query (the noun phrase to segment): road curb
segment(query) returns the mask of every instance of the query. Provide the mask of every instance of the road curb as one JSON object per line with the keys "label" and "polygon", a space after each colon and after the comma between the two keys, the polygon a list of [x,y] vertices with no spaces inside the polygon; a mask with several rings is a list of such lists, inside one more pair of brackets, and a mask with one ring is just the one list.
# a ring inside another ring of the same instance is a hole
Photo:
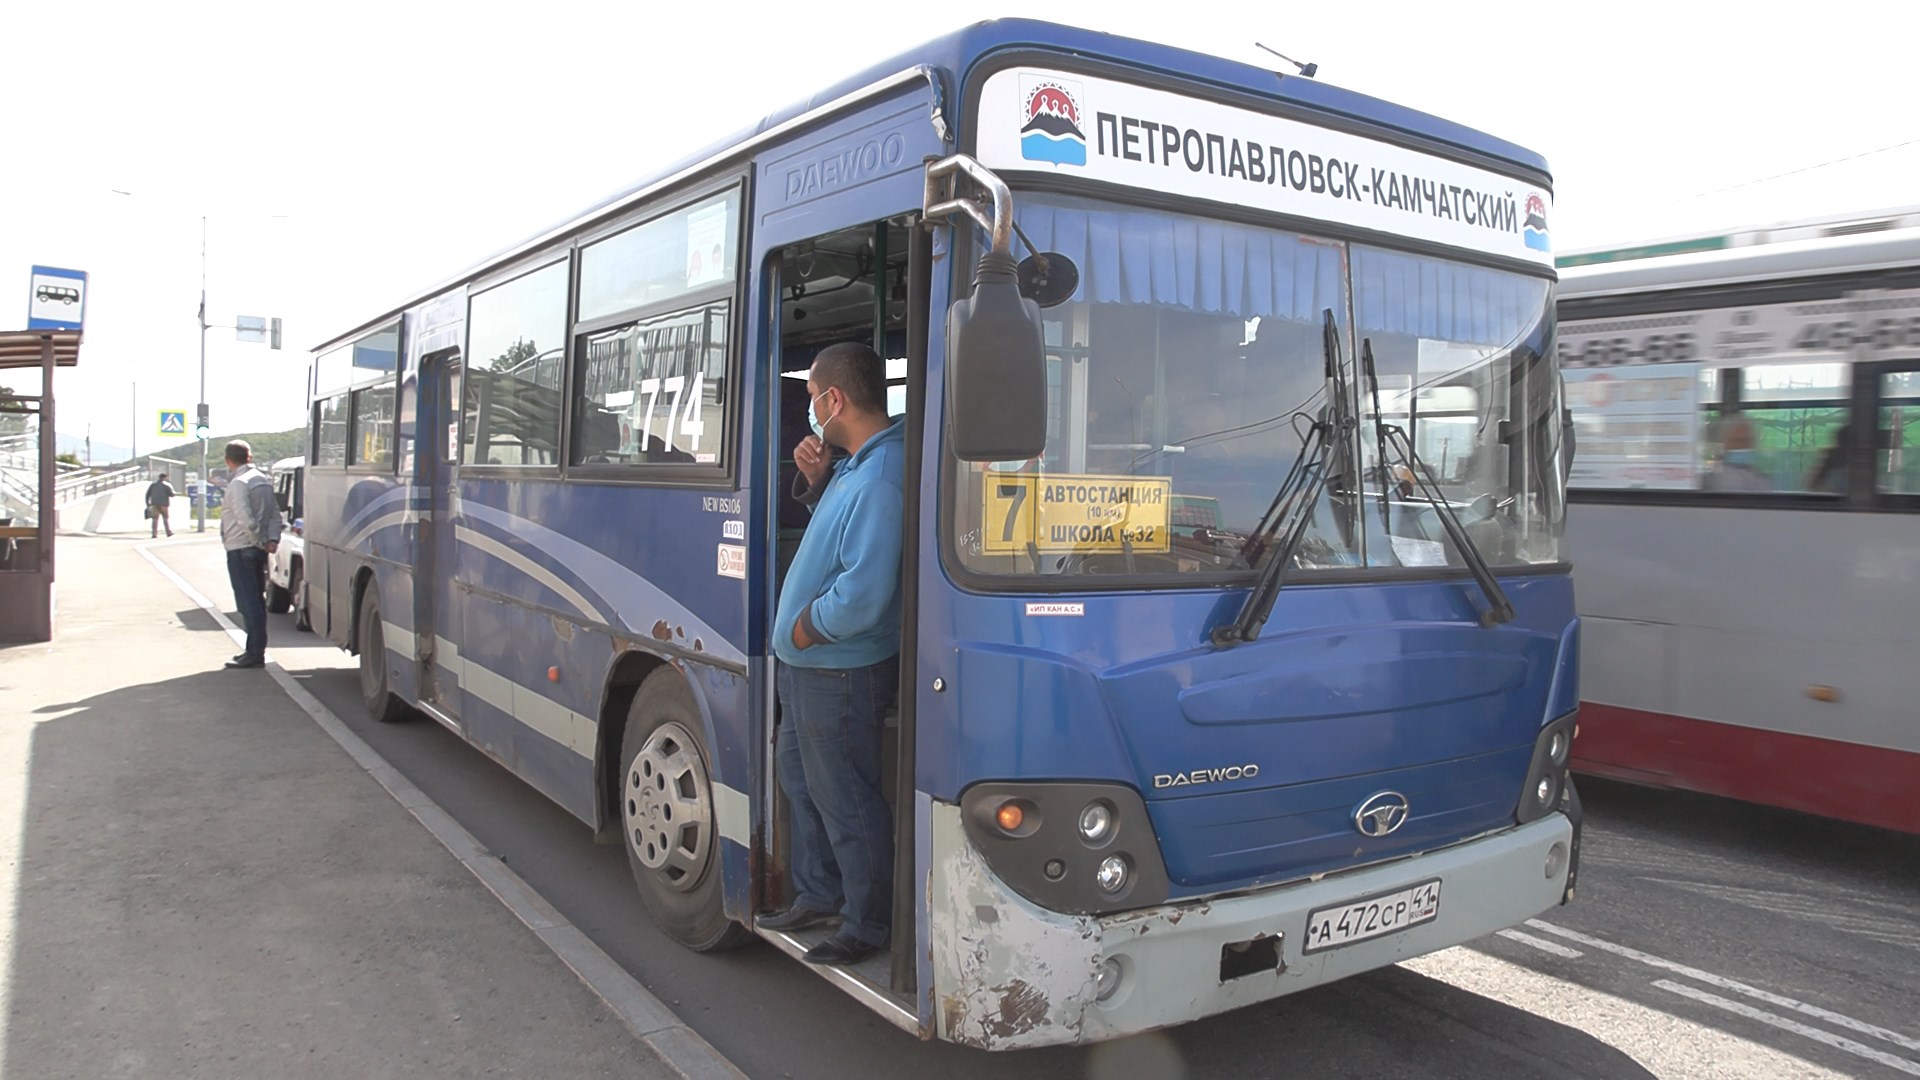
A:
{"label": "road curb", "polygon": [[[687,1080],[747,1080],[746,1075],[556,910],[543,897],[353,731],[337,715],[269,657],[266,671],[293,701],[581,980],[624,1025],[668,1067]],[[229,637],[244,648],[245,635],[220,608],[147,548],[180,544],[178,539],[141,545],[135,550],[194,604],[211,616]]]}

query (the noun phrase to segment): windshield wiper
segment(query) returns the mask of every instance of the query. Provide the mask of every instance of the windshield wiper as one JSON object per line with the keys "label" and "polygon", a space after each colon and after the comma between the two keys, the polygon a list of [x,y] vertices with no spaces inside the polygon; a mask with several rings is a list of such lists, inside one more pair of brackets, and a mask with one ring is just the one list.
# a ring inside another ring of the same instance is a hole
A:
{"label": "windshield wiper", "polygon": [[[1464,559],[1487,600],[1489,607],[1480,620],[1484,627],[1510,622],[1515,616],[1514,608],[1478,548],[1468,536],[1450,504],[1440,494],[1437,483],[1423,461],[1419,459],[1405,431],[1397,425],[1386,424],[1380,413],[1377,376],[1370,338],[1362,341],[1361,356],[1363,371],[1373,387],[1376,432],[1381,447],[1383,480],[1386,476],[1385,450],[1391,446],[1400,456],[1400,463],[1406,466],[1422,496],[1434,508],[1451,540]],[[1388,496],[1383,488],[1383,506]]]}
{"label": "windshield wiper", "polygon": [[1338,439],[1351,433],[1355,420],[1346,412],[1343,375],[1339,363],[1339,341],[1332,309],[1323,311],[1323,347],[1326,378],[1330,381],[1329,404],[1309,429],[1300,451],[1255,529],[1240,548],[1239,557],[1251,567],[1274,535],[1286,525],[1282,542],[1265,563],[1259,579],[1234,621],[1215,628],[1209,636],[1212,643],[1222,647],[1256,639],[1268,618],[1296,551],[1305,537],[1315,507],[1329,482],[1328,462]]}

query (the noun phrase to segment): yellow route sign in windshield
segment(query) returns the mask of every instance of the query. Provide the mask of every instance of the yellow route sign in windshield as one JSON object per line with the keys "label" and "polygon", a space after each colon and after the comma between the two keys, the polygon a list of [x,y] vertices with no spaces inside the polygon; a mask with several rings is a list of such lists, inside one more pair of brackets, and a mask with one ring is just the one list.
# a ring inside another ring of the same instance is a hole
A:
{"label": "yellow route sign in windshield", "polygon": [[1164,478],[1089,475],[1015,475],[984,473],[984,509],[983,550],[993,554],[1093,552],[1167,552],[1170,548],[1170,481]]}

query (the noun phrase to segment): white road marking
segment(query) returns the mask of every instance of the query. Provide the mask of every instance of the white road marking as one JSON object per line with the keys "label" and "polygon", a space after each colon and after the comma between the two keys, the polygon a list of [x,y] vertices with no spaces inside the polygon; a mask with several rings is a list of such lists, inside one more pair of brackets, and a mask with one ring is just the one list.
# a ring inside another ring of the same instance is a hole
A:
{"label": "white road marking", "polygon": [[1893,1043],[1906,1049],[1920,1051],[1920,1040],[1819,1007],[1754,987],[1747,984],[1562,927],[1534,919],[1527,922],[1528,926],[1666,971],[1759,1000],[1780,1008],[1798,1012],[1859,1033]]}
{"label": "white road marking", "polygon": [[1909,1075],[1920,1076],[1920,1063],[1892,1055],[1866,1045],[1739,1002],[1734,1001],[1685,985],[1664,979],[1653,982],[1653,986],[1726,1011],[1817,1041],[1834,1048],[1875,1062]]}
{"label": "white road marking", "polygon": [[1496,932],[1498,936],[1527,945],[1547,953],[1569,959],[1576,959],[1584,956],[1582,952],[1539,937],[1516,930],[1509,929]]}
{"label": "white road marking", "polygon": [[1463,946],[1400,962],[1400,967],[1577,1031],[1619,1051],[1662,1080],[1722,1080],[1728,1076],[1793,1077],[1797,1080],[1843,1080],[1846,1074],[1823,1067],[1781,1050],[1623,998],[1557,978]]}

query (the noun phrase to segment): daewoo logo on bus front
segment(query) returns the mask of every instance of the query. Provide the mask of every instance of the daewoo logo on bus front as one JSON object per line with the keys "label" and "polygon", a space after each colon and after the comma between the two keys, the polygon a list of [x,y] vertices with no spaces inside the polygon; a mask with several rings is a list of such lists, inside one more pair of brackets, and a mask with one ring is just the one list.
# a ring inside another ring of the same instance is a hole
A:
{"label": "daewoo logo on bus front", "polygon": [[1178,774],[1156,774],[1153,778],[1153,788],[1162,789],[1256,778],[1260,771],[1258,764],[1249,764],[1195,770]]}

